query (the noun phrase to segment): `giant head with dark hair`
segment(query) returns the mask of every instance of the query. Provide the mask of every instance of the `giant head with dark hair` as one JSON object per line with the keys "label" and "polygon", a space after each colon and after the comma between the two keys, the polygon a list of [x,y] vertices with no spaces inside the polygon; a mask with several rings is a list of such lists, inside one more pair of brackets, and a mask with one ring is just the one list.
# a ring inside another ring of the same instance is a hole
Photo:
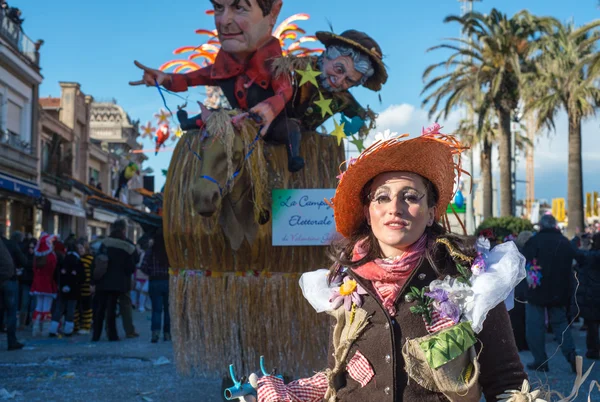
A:
{"label": "giant head with dark hair", "polygon": [[272,37],[272,31],[282,7],[282,0],[211,0],[214,10],[215,23],[222,50],[228,53],[241,62],[246,60]]}

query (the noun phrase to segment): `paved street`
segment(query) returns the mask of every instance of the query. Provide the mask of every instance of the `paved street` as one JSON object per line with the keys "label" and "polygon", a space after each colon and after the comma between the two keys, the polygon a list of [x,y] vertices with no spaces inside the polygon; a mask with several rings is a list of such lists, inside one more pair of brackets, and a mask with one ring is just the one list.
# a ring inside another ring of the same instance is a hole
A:
{"label": "paved street", "polygon": [[[0,399],[7,398],[6,393],[18,392],[11,401],[169,401],[220,402],[220,379],[208,380],[179,376],[173,363],[172,348],[169,342],[150,343],[150,314],[135,312],[136,329],[141,333],[141,338],[113,343],[105,341],[91,343],[88,337],[79,336],[59,339],[30,339],[28,331],[18,334],[27,344],[26,350],[11,352],[5,351],[6,340],[4,334],[0,338]],[[539,382],[565,394],[569,393],[575,378],[560,351],[550,363],[551,372],[530,374],[532,382]],[[584,351],[585,333],[579,331],[579,324],[573,331],[579,351]],[[589,384],[587,380],[577,401],[586,401]],[[547,350],[550,355],[558,347],[548,336]],[[600,364],[594,368],[591,378],[600,379]],[[526,352],[521,355],[524,363],[532,361],[530,355]],[[592,396],[592,401],[600,401],[600,391]],[[585,359],[585,368],[589,367],[590,361]],[[164,365],[166,359],[170,361]]]}

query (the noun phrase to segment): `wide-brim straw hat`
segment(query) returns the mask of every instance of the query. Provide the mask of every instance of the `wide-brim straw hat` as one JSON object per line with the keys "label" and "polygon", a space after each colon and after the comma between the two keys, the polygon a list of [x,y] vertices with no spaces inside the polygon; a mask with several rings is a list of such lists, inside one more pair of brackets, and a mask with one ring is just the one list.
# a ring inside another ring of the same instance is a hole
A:
{"label": "wide-brim straw hat", "polygon": [[361,225],[365,219],[363,209],[364,201],[361,197],[365,185],[372,179],[382,173],[397,171],[412,172],[426,178],[432,182],[438,193],[436,221],[445,216],[448,205],[452,199],[455,191],[455,185],[458,181],[461,172],[466,173],[461,168],[460,155],[465,149],[455,137],[439,133],[439,124],[432,128],[425,130],[421,136],[411,139],[406,139],[407,134],[387,140],[377,142],[360,154],[358,158],[346,161],[346,171],[341,173],[341,178],[332,201],[336,226],[337,231],[346,238],[351,237]]}
{"label": "wide-brim straw hat", "polygon": [[371,61],[375,70],[373,75],[367,79],[363,86],[374,91],[379,91],[386,82],[388,78],[387,70],[383,61],[383,57],[381,49],[377,42],[364,32],[353,30],[348,30],[339,35],[331,32],[322,31],[316,32],[316,38],[327,47],[337,45],[348,46],[354,48],[367,55]]}

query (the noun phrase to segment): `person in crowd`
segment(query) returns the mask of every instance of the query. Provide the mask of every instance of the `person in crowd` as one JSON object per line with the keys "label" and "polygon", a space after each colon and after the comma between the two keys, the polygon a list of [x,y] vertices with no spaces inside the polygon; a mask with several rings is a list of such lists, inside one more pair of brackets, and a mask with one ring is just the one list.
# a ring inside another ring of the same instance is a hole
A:
{"label": "person in crowd", "polygon": [[1,300],[6,312],[7,317],[6,322],[7,344],[8,350],[17,350],[23,348],[23,344],[17,341],[16,333],[17,325],[18,282],[15,267],[24,265],[24,257],[20,251],[17,244],[9,240],[2,236],[0,243],[0,284]]}
{"label": "person in crowd", "polygon": [[526,310],[526,340],[535,361],[527,365],[530,370],[549,371],[548,360],[545,348],[545,337],[546,329],[545,320],[547,311],[549,323],[561,348],[562,353],[570,364],[574,373],[576,369],[575,363],[576,353],[575,344],[567,320],[567,309],[571,300],[571,284],[573,277],[572,263],[579,256],[576,249],[557,227],[556,219],[551,215],[545,215],[539,220],[540,231],[525,244],[523,253],[531,267],[530,274],[541,272],[541,276],[530,277],[526,294],[527,301]]}
{"label": "person in crowd", "polygon": [[[526,337],[526,314],[525,310],[526,296],[528,285],[526,280],[522,280],[516,287],[514,296],[515,300],[513,309],[509,311],[509,314],[517,347],[519,351],[529,350],[528,347]],[[529,231],[524,231],[519,233],[515,242],[520,252],[523,253],[525,245],[533,236],[533,232]]]}
{"label": "person in crowd", "polygon": [[149,240],[145,237],[141,237],[136,247],[139,257],[134,276],[134,288],[131,293],[134,308],[137,307],[140,312],[145,312],[146,308],[146,301],[148,300],[149,282],[148,276],[141,270],[147,248],[151,247],[152,239]]}
{"label": "person in crowd", "polygon": [[49,332],[50,337],[57,337],[61,319],[64,315],[64,323],[63,335],[68,336],[73,335],[74,329],[74,315],[76,306],[80,296],[81,288],[84,278],[84,269],[74,236],[70,236],[65,242],[66,252],[67,252],[62,265],[59,270],[58,279],[58,297],[55,304]]}
{"label": "person in crowd", "polygon": [[56,297],[57,293],[57,285],[55,279],[55,273],[58,263],[58,257],[54,250],[56,236],[44,233],[36,245],[34,252],[35,256],[33,266],[34,276],[31,290],[31,294],[36,296],[36,306],[33,316],[32,333],[34,337],[44,333],[45,323],[51,321],[51,310],[53,301]]}
{"label": "person in crowd", "polygon": [[[585,321],[587,328],[586,344],[587,348],[586,357],[592,359],[596,360],[600,359],[600,337],[599,333],[600,317],[600,257],[596,256],[586,258],[584,263],[579,266],[578,273],[578,277],[579,287],[577,293],[577,300],[580,311],[580,315]],[[591,240],[591,250],[600,250],[600,233],[595,233]]]}
{"label": "person in crowd", "polygon": [[171,341],[170,326],[169,297],[169,263],[164,240],[162,228],[160,228],[154,238],[153,246],[148,249],[145,255],[142,267],[142,271],[149,276],[149,292],[152,305],[151,338],[151,342],[155,343],[159,341],[162,320],[163,339],[166,341]]}
{"label": "person in crowd", "polygon": [[30,294],[34,276],[33,267],[35,254],[34,250],[37,243],[36,239],[32,238],[28,240],[26,239],[23,243],[23,252],[26,259],[26,263],[19,278],[20,307],[19,322],[19,329],[23,330],[31,318],[31,315],[35,306],[35,298]]}
{"label": "person in crowd", "polygon": [[90,245],[86,238],[80,238],[77,243],[78,253],[80,254],[84,272],[83,279],[80,289],[80,296],[76,307],[74,319],[75,328],[74,331],[81,335],[86,335],[90,334],[93,316],[92,301],[92,289],[91,282],[92,274],[91,270],[94,257],[90,250]]}
{"label": "person in crowd", "polygon": [[[118,301],[121,294],[131,291],[131,277],[135,269],[135,246],[126,239],[126,224],[124,220],[117,220],[113,225],[110,237],[103,240],[98,253],[95,257],[92,270],[93,274],[93,282],[96,288],[95,305],[96,303],[93,322],[93,332],[92,341],[99,341],[106,317],[106,330],[109,341],[119,341],[116,325],[116,310]],[[99,268],[106,255],[108,262],[104,273]]]}

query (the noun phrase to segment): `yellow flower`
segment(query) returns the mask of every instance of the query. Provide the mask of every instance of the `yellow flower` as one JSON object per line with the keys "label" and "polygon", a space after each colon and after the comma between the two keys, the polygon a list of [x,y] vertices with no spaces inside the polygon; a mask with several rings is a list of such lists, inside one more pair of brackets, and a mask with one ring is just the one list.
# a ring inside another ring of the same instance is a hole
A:
{"label": "yellow flower", "polygon": [[356,289],[357,287],[357,282],[354,280],[346,280],[341,286],[339,291],[340,295],[345,296],[351,295]]}

